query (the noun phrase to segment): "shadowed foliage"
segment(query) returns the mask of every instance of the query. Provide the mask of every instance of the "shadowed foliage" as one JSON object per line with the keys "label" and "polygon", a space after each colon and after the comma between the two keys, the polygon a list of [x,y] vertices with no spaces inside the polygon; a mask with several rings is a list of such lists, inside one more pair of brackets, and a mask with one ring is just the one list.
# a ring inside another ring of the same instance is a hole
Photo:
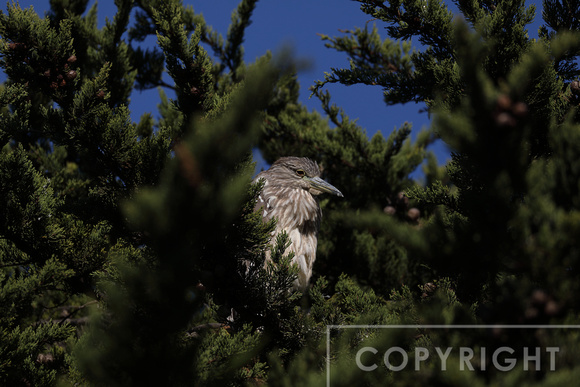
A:
{"label": "shadowed foliage", "polygon": [[[85,0],[51,0],[51,10],[42,18],[32,9],[12,4],[0,16],[0,64],[6,76],[0,92],[0,385],[172,386],[325,385],[329,374],[333,386],[412,385],[572,385],[579,378],[577,329],[433,329],[424,324],[577,324],[579,309],[580,162],[579,5],[572,1],[544,1],[540,10],[521,1],[456,1],[457,16],[445,2],[435,0],[359,1],[361,11],[373,18],[374,26],[342,31],[340,37],[322,36],[327,46],[350,58],[350,67],[330,69],[309,91],[321,102],[321,113],[309,111],[298,101],[299,89],[292,57],[266,54],[246,64],[242,44],[257,1],[242,0],[232,14],[231,25],[225,38],[206,24],[200,11],[177,0],[117,0],[117,14],[100,27],[97,22],[98,7]],[[321,177],[339,189],[345,197],[321,196],[322,217],[316,259],[309,287],[298,293],[291,288],[299,273],[287,251],[291,238],[254,211],[264,182],[251,183],[256,171],[251,153],[259,150],[269,165],[282,156],[307,157],[318,162]],[[334,102],[326,86],[332,83],[381,86],[386,105],[424,102],[432,118],[432,126],[411,137],[412,123],[371,137]],[[128,106],[133,90],[159,89],[159,109],[132,120]],[[472,348],[471,368],[461,370],[461,353],[451,351],[444,371],[435,353],[435,348]],[[384,365],[384,352],[396,346],[407,355],[409,368],[398,372]],[[505,372],[494,366],[493,351],[513,347],[518,366]],[[451,161],[440,167],[428,147],[441,140],[451,148]],[[538,39],[530,39],[529,24],[540,13],[543,20]],[[523,364],[526,348],[542,348],[539,360]],[[405,328],[336,328],[347,325],[397,325],[414,324]],[[554,370],[550,370],[548,347],[558,347]],[[377,364],[376,371],[363,371],[356,363]],[[422,347],[432,354],[428,360],[418,358]],[[142,43],[155,35],[156,45]]]}

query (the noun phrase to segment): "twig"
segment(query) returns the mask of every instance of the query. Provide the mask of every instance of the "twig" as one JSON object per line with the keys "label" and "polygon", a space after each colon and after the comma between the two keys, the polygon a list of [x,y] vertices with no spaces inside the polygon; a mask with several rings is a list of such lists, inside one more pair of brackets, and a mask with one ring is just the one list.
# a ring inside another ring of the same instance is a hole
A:
{"label": "twig", "polygon": [[187,331],[186,335],[189,337],[197,337],[200,335],[196,332],[203,330],[208,329],[218,329],[226,326],[225,324],[219,323],[205,323],[207,324],[202,324],[191,328]]}
{"label": "twig", "polygon": [[[96,300],[92,300],[82,305],[77,307],[72,307],[75,308],[75,309],[62,319],[61,320],[59,323],[60,324],[64,323],[67,320],[70,322],[74,320],[70,320],[69,319],[74,315],[84,308],[93,304],[98,303],[98,301]],[[77,320],[81,320],[84,318],[78,318],[80,319],[75,319]]]}

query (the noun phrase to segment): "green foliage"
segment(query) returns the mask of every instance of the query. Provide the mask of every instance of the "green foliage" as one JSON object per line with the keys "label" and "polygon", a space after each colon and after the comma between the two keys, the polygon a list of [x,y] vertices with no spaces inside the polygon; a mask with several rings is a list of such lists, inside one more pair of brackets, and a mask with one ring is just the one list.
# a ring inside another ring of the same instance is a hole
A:
{"label": "green foliage", "polygon": [[[243,38],[257,1],[242,0],[232,15],[232,22],[225,39],[204,22],[203,16],[177,0],[117,1],[117,15],[98,29],[96,4],[87,11],[87,1],[51,0],[51,10],[44,18],[13,3],[0,18],[0,65],[8,77],[0,91],[0,385],[321,385],[329,374],[333,385],[570,385],[577,380],[578,330],[427,329],[428,324],[577,324],[579,311],[580,149],[578,43],[579,8],[572,2],[545,1],[539,39],[530,39],[526,29],[537,10],[521,1],[459,1],[460,22],[442,1],[360,1],[361,9],[381,25],[321,38],[351,61],[348,69],[332,69],[310,89],[325,113],[310,112],[298,101],[299,87],[292,58],[265,55],[252,64],[244,63]],[[263,183],[250,184],[255,167],[250,155],[257,146],[269,163],[283,155],[306,156],[319,161],[324,177],[344,193],[344,200],[322,197],[323,218],[312,285],[304,295],[291,289],[297,274],[284,232],[270,242],[275,220],[265,223],[254,208]],[[445,373],[432,358],[415,372],[395,372],[380,362],[375,373],[360,370],[360,348],[402,348],[414,364],[418,348],[473,347],[477,365],[490,364],[482,348],[561,347],[557,371],[459,371],[460,354],[451,353]],[[368,135],[324,89],[328,83],[382,86],[386,105],[423,101],[433,118],[432,127],[410,138],[412,123],[405,122],[388,134]],[[159,111],[132,122],[128,105],[132,90],[160,87]],[[452,149],[452,160],[442,168],[427,147],[440,139]],[[421,165],[425,175],[421,184],[410,177]],[[149,35],[158,38],[154,48],[140,45]],[[176,92],[171,100],[163,89]]]}

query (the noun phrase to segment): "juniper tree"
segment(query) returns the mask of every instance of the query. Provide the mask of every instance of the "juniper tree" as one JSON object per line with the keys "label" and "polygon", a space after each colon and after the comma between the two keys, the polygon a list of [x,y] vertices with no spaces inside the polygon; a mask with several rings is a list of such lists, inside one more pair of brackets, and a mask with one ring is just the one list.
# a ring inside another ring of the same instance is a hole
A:
{"label": "juniper tree", "polygon": [[[457,2],[463,22],[439,1],[361,1],[361,10],[376,19],[376,27],[352,30],[339,37],[322,36],[329,47],[345,53],[352,63],[349,69],[333,69],[310,90],[321,102],[323,114],[309,111],[297,100],[300,92],[291,58],[275,61],[268,52],[251,65],[244,62],[242,44],[256,1],[241,0],[225,38],[207,26],[201,14],[177,1],[117,1],[117,16],[98,29],[96,5],[87,10],[87,1],[53,1],[46,17],[13,4],[0,18],[1,65],[8,78],[0,91],[1,113],[0,193],[2,200],[0,290],[0,383],[8,385],[168,385],[240,385],[251,383],[278,385],[322,385],[326,378],[326,360],[330,360],[332,385],[502,383],[571,384],[577,372],[574,331],[520,333],[463,331],[367,330],[330,331],[331,352],[326,354],[327,324],[577,323],[578,145],[578,7],[569,2],[545,2],[539,39],[530,39],[526,29],[538,10],[519,1]],[[272,262],[264,263],[274,222],[264,223],[253,211],[260,184],[252,185],[251,150],[257,145],[268,163],[283,155],[309,156],[323,166],[323,176],[342,190],[345,200],[320,202],[325,214],[311,289],[304,295],[290,291],[297,272],[284,252],[289,240],[281,234],[271,252]],[[415,346],[520,347],[539,344],[565,347],[557,372],[520,373],[440,371],[432,361],[417,373],[361,372],[354,358],[363,346],[406,348],[412,360]],[[410,140],[410,122],[384,137],[380,132],[371,138],[348,115],[348,107],[336,107],[324,85],[361,83],[384,88],[385,105],[424,101],[434,119],[431,127]],[[160,87],[159,111],[132,122],[128,106],[132,90]],[[427,147],[438,138],[452,148],[452,161],[441,169]],[[409,175],[423,163],[424,185],[412,180]],[[159,43],[151,48],[140,43],[153,34]],[[171,100],[163,89],[175,92]]]}
{"label": "juniper tree", "polygon": [[[255,2],[245,0],[234,13],[232,26],[226,42],[206,26],[201,16],[175,2],[119,2],[117,17],[98,30],[96,5],[86,12],[86,2],[55,2],[45,19],[14,4],[2,18],[3,66],[9,78],[3,91],[3,193],[7,204],[3,226],[3,303],[2,348],[2,384],[51,385],[60,374],[72,383],[111,384],[217,383],[223,379],[264,379],[264,358],[243,358],[244,369],[233,370],[234,357],[257,351],[259,337],[272,334],[276,342],[289,341],[285,348],[298,348],[301,339],[287,339],[301,315],[295,307],[298,295],[286,296],[296,274],[282,254],[288,241],[281,237],[271,265],[263,266],[265,247],[274,223],[263,224],[253,210],[258,187],[250,186],[252,166],[248,159],[259,123],[251,113],[265,107],[278,78],[267,54],[251,67],[241,62],[243,33]],[[127,107],[133,87],[167,86],[161,77],[164,58],[177,98],[169,101],[162,92],[159,119],[145,114],[137,124],[131,121]],[[157,34],[160,49],[144,50],[132,46],[151,31]],[[87,326],[86,306],[97,303],[101,309]],[[138,20],[125,37],[131,11],[136,8]],[[205,42],[222,62],[213,62],[201,42]]]}
{"label": "juniper tree", "polygon": [[[405,192],[422,212],[423,218],[418,229],[400,224],[371,209],[355,215],[352,210],[334,215],[337,219],[354,223],[360,231],[375,236],[388,236],[404,246],[407,256],[417,258],[429,269],[432,281],[412,291],[395,292],[391,300],[415,303],[407,315],[419,322],[440,323],[577,323],[577,304],[574,296],[577,282],[576,241],[570,234],[575,232],[576,209],[573,205],[577,183],[574,158],[578,126],[576,112],[578,37],[574,21],[579,9],[566,2],[544,2],[544,25],[540,28],[538,41],[530,39],[525,26],[533,20],[536,8],[517,1],[485,3],[459,2],[458,7],[466,22],[454,21],[446,5],[438,2],[392,2],[360,1],[362,10],[385,23],[388,34],[395,39],[417,38],[424,46],[412,52],[407,43],[381,39],[377,30],[358,29],[343,37],[326,38],[329,46],[347,54],[351,61],[350,69],[335,69],[313,88],[318,95],[326,83],[362,83],[383,86],[386,105],[403,102],[424,101],[434,116],[432,131],[452,148],[452,161],[446,166],[447,178],[429,178],[427,187],[413,186]],[[565,341],[575,342],[575,333],[542,335],[528,331],[533,340],[514,333],[509,340],[508,332],[484,337],[469,332],[454,338],[435,332],[421,332],[432,343],[451,343],[473,347],[509,345],[516,347],[549,342],[566,347]],[[462,380],[467,383],[506,382],[505,374],[441,373],[434,367],[427,372],[411,376],[385,372],[382,376],[364,375],[370,383],[381,382],[381,376],[395,384],[452,382]],[[561,373],[537,372],[532,375],[512,375],[510,384],[517,385],[526,380],[541,380],[547,384],[571,382],[575,367],[565,355]],[[359,382],[362,375],[352,365],[354,359],[348,358],[335,368],[337,384]],[[404,338],[388,335],[382,342],[412,348],[421,341],[405,341],[403,332],[396,332]]]}

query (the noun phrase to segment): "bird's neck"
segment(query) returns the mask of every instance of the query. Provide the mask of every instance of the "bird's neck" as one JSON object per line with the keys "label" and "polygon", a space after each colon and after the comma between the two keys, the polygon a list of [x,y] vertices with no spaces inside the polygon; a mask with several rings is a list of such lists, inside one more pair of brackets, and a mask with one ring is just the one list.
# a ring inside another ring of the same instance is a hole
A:
{"label": "bird's neck", "polygon": [[312,227],[316,233],[321,217],[321,211],[317,200],[311,193],[301,188],[284,188],[276,193],[276,199],[274,205],[274,211],[273,216],[278,217],[278,228],[289,229],[307,227]]}

